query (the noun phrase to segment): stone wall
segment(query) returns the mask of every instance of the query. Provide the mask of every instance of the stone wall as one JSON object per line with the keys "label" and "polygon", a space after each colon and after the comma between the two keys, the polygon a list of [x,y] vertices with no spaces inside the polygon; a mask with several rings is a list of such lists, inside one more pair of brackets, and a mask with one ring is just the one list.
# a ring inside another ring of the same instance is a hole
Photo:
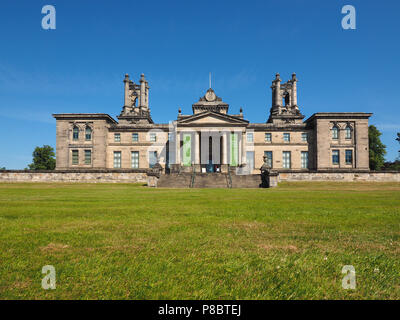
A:
{"label": "stone wall", "polygon": [[[144,183],[151,187],[157,187],[158,177],[149,170],[74,170],[38,171],[34,172],[32,171],[16,170],[8,171],[0,171],[0,182],[71,182],[94,183]],[[400,182],[400,172],[356,172],[358,171],[346,172],[333,171],[307,172],[289,171],[287,172],[280,172],[277,178],[277,182],[286,181],[342,181],[346,182],[353,181]]]}
{"label": "stone wall", "polygon": [[138,170],[134,171],[130,170],[85,170],[63,171],[59,170],[53,171],[26,171],[20,170],[10,171],[0,171],[0,182],[78,182],[101,183],[149,183],[149,178],[146,170]]}
{"label": "stone wall", "polygon": [[338,172],[340,171],[333,172],[323,171],[321,172],[280,172],[278,180],[281,181],[342,181],[346,182],[353,181],[357,181],[396,182],[400,182],[400,172],[389,171],[387,172],[359,172],[355,171],[351,172]]}

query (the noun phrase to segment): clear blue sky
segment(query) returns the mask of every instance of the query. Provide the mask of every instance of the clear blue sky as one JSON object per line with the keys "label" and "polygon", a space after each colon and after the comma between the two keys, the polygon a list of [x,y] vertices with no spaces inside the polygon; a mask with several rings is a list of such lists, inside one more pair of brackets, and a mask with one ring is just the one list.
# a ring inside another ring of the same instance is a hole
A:
{"label": "clear blue sky", "polygon": [[[369,122],[378,126],[388,150],[387,160],[394,160],[400,148],[395,140],[396,132],[400,131],[400,40],[400,1],[337,0],[245,1],[205,0],[121,1],[62,1],[2,0],[0,4],[0,147],[0,165],[12,169],[25,168],[31,161],[31,154],[35,146],[47,144],[55,146],[55,120],[51,117],[51,113],[98,112],[118,116],[123,104],[123,75],[128,72],[138,82],[140,73],[144,72],[150,83],[150,105],[154,121],[164,123],[176,119],[178,108],[182,107],[183,113],[191,114],[191,106],[207,90],[209,72],[213,73],[213,86],[217,94],[230,104],[230,112],[237,113],[242,105],[246,118],[252,122],[266,122],[271,102],[270,86],[276,72],[286,81],[294,71],[298,77],[298,100],[301,110],[307,117],[316,112],[374,112]],[[47,4],[55,5],[57,12],[57,30],[43,30],[41,26],[41,7]],[[354,5],[357,11],[357,30],[343,30],[341,26],[341,7],[346,4]]]}

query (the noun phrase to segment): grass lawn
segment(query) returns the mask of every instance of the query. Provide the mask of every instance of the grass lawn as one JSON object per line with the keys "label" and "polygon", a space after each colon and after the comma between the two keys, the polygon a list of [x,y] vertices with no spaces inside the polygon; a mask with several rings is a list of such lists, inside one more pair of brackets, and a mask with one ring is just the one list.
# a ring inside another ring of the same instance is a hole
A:
{"label": "grass lawn", "polygon": [[[152,189],[132,184],[30,184],[26,183],[0,184],[0,299],[400,299],[400,183],[351,183],[299,182],[295,183],[282,183],[276,189],[184,189]],[[41,289],[42,271],[43,265],[54,265],[57,273],[57,287],[54,291]],[[356,272],[356,290],[342,289],[343,265],[354,265]]]}

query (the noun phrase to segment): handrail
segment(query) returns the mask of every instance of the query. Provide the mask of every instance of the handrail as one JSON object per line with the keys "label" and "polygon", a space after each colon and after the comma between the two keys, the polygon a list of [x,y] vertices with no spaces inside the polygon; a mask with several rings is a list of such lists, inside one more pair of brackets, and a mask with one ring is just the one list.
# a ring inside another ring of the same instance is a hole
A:
{"label": "handrail", "polygon": [[228,188],[232,188],[232,179],[230,170],[230,166],[228,163]]}
{"label": "handrail", "polygon": [[190,189],[191,188],[195,187],[194,186],[195,178],[195,167],[193,164],[193,169],[191,179]]}

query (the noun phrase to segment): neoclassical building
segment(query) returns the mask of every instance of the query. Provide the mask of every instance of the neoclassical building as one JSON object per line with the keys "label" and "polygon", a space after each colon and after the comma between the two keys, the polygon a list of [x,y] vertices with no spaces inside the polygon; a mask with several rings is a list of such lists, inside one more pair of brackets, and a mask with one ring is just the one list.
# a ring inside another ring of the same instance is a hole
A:
{"label": "neoclassical building", "polygon": [[[108,114],[96,113],[74,113],[54,114],[57,124],[56,168],[61,170],[84,169],[93,169],[138,170],[151,168],[158,162],[167,172],[225,172],[230,168],[242,173],[260,174],[259,168],[265,163],[278,172],[290,171],[320,171],[369,170],[368,129],[368,120],[372,113],[350,112],[332,112],[316,113],[305,120],[297,102],[297,79],[295,73],[288,82],[282,83],[279,73],[272,82],[272,103],[268,117],[261,123],[251,123],[245,119],[241,108],[239,114],[229,114],[229,105],[216,95],[213,89],[209,88],[203,97],[192,105],[192,114],[183,114],[179,108],[177,118],[168,123],[158,124],[153,122],[149,105],[149,84],[142,73],[138,84],[134,82],[126,74],[124,81],[124,105],[120,114],[116,120]],[[265,112],[260,109],[260,121]]]}

